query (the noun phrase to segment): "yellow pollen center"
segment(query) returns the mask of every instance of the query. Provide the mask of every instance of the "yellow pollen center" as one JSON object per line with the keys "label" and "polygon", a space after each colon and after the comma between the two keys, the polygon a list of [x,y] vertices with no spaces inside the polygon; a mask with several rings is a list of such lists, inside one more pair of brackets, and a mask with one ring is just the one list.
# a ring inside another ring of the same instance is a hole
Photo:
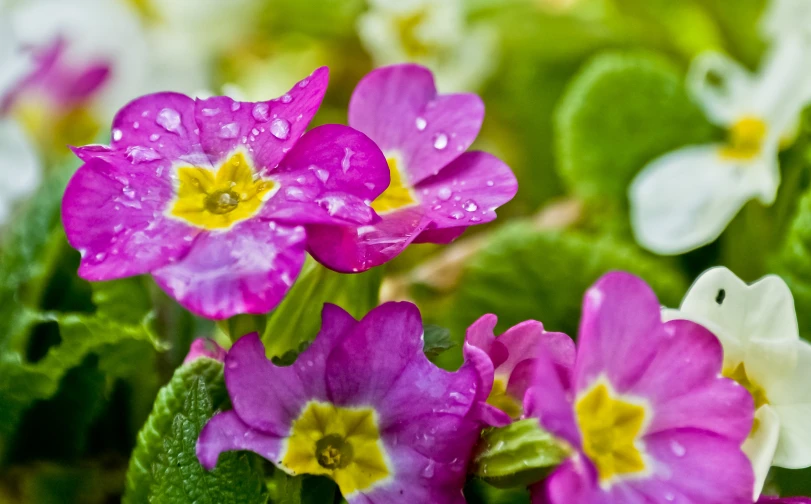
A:
{"label": "yellow pollen center", "polygon": [[722,157],[735,160],[748,160],[757,156],[761,151],[767,130],[767,124],[762,120],[753,116],[746,116],[737,121],[730,129],[728,141],[726,145],[722,147],[720,153]]}
{"label": "yellow pollen center", "polygon": [[396,30],[399,35],[405,53],[414,58],[424,57],[430,54],[432,50],[432,46],[423,40],[418,31],[423,22],[425,21],[427,16],[424,11],[419,11],[414,13],[400,17],[396,19]]}
{"label": "yellow pollen center", "polygon": [[582,435],[584,452],[596,466],[601,484],[608,482],[616,476],[628,475],[644,471],[646,466],[640,449],[637,445],[645,420],[646,411],[644,407],[613,396],[606,383],[599,383],[577,401],[575,408],[576,418]]}
{"label": "yellow pollen center", "polygon": [[242,152],[237,152],[221,165],[216,175],[209,169],[198,167],[180,167],[177,172],[179,181],[176,198],[169,213],[200,228],[211,230],[228,228],[234,224],[254,216],[258,212],[274,185],[274,181],[258,178]]}
{"label": "yellow pollen center", "polygon": [[382,445],[375,412],[370,408],[345,408],[312,400],[307,404],[299,417],[294,421],[280,465],[291,474],[308,474],[329,476],[336,482],[345,497],[357,491],[366,490],[390,475],[386,454]]}
{"label": "yellow pollen center", "polygon": [[518,419],[522,415],[523,411],[522,404],[515,398],[508,394],[505,380],[499,378],[495,378],[491,392],[486,402],[491,405],[501,410],[514,419]]}
{"label": "yellow pollen center", "polygon": [[388,165],[390,170],[390,184],[386,190],[372,202],[371,207],[379,214],[383,214],[395,211],[411,206],[416,205],[417,201],[408,185],[407,179],[403,175],[398,167],[398,162],[396,157],[387,158]]}
{"label": "yellow pollen center", "polygon": [[747,374],[744,363],[742,362],[733,368],[725,368],[723,371],[723,375],[735,381],[745,388],[752,395],[755,405],[756,410],[762,406],[768,404],[769,402],[764,389],[752,381]]}

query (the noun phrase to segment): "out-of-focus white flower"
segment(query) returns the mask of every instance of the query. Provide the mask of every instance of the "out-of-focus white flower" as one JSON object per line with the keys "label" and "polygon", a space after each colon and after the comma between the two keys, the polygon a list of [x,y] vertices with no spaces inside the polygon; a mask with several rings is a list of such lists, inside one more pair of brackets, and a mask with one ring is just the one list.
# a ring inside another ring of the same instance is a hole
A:
{"label": "out-of-focus white flower", "polygon": [[446,92],[476,89],[492,71],[496,60],[496,34],[486,25],[468,25],[462,0],[370,0],[370,10],[359,18],[358,29],[361,40],[377,66],[408,62],[419,63],[430,68],[434,72],[439,89]]}
{"label": "out-of-focus white flower", "polygon": [[717,53],[704,53],[693,62],[688,77],[688,86],[710,120],[728,131],[727,143],[686,147],[669,153],[649,163],[636,177],[629,189],[632,225],[637,241],[644,247],[659,254],[676,254],[685,252],[714,241],[748,200],[757,199],[765,205],[773,204],[780,181],[780,174],[777,157],[782,141],[791,136],[802,107],[808,102],[811,74],[807,70],[811,64],[811,46],[798,34],[789,34],[776,41],[758,73],[753,75],[729,58]]}
{"label": "out-of-focus white flower", "polygon": [[41,179],[42,169],[35,149],[18,123],[13,120],[0,118],[0,226],[6,223],[16,202],[30,195],[38,186]]}
{"label": "out-of-focus white flower", "polygon": [[768,39],[779,39],[787,34],[794,33],[801,33],[806,37],[811,38],[811,1],[807,0],[771,0],[768,4],[766,11],[761,19],[760,30],[763,36]]}
{"label": "out-of-focus white flower", "polygon": [[679,310],[663,310],[663,319],[686,319],[701,324],[713,332],[721,341],[724,352],[724,375],[735,380],[750,391],[754,399],[756,411],[754,428],[742,448],[752,461],[756,479],[754,493],[756,501],[762,489],[768,470],[772,465],[794,469],[811,466],[811,354],[811,345],[800,339],[792,294],[783,280],[772,274],[750,285],[746,284],[726,268],[718,267],[709,270],[699,277],[686,295]]}

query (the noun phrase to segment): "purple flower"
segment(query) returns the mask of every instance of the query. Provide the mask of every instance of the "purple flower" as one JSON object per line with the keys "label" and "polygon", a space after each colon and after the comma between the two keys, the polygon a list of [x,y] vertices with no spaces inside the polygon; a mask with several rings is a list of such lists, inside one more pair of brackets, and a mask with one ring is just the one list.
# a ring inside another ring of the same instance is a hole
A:
{"label": "purple flower", "polygon": [[655,504],[680,503],[725,504],[752,503],[753,468],[740,447],[752,427],[754,410],[751,395],[737,383],[721,376],[722,348],[718,340],[705,328],[689,321],[662,322],[657,297],[643,281],[627,273],[614,272],[603,276],[585,295],[575,365],[568,388],[545,352],[537,357],[536,386],[529,388],[525,408],[530,416],[538,417],[543,427],[572,445],[576,454],[533,491],[534,503],[567,504]]}
{"label": "purple flower", "polygon": [[517,190],[517,182],[509,167],[493,155],[476,151],[465,152],[477,137],[484,115],[484,105],[476,94],[438,95],[429,69],[410,63],[377,69],[366,76],[355,89],[349,107],[349,124],[370,136],[380,147],[386,156],[391,174],[391,185],[372,205],[382,219],[379,223],[365,226],[317,228],[317,240],[310,244],[310,251],[320,262],[337,271],[350,272],[362,271],[381,264],[395,257],[413,242],[448,243],[461,235],[468,226],[492,221],[496,216],[495,209],[512,199]]}
{"label": "purple flower", "polygon": [[198,338],[192,342],[188,353],[183,362],[183,364],[189,363],[199,358],[204,357],[219,361],[223,363],[227,352],[215,341],[209,338]]}
{"label": "purple flower", "polygon": [[523,413],[522,403],[526,392],[532,382],[536,366],[535,358],[543,349],[552,358],[554,365],[560,368],[559,373],[564,376],[571,373],[575,357],[575,346],[570,337],[562,333],[546,332],[541,322],[531,320],[525,321],[512,327],[498,337],[493,334],[498,320],[494,314],[487,314],[478,319],[466,331],[465,352],[474,347],[486,353],[492,365],[493,384],[487,402],[496,407],[514,419],[520,418]]}
{"label": "purple flower", "polygon": [[305,257],[308,225],[328,226],[372,223],[377,217],[368,204],[387,186],[389,177],[385,159],[377,146],[363,134],[346,126],[324,125],[302,135],[319,106],[327,87],[328,69],[320,68],[279,99],[255,103],[237,102],[223,96],[196,101],[182,94],[162,93],[145,96],[126,105],[114,119],[111,146],[86,146],[74,150],[85,163],[68,184],[61,211],[69,242],[82,253],[79,276],[94,281],[151,273],[159,285],[189,310],[216,320],[242,313],[265,314],[281,300],[298,275]]}
{"label": "purple flower", "polygon": [[288,473],[326,475],[335,480],[349,504],[378,502],[463,503],[462,488],[471,451],[479,435],[480,424],[470,418],[476,415],[479,377],[474,365],[467,363],[454,373],[437,368],[423,354],[421,315],[414,304],[393,302],[378,306],[358,322],[336,305],[324,305],[322,329],[310,347],[289,367],[277,367],[266,358],[264,347],[256,334],[247,335],[236,342],[225,358],[225,381],[234,409],[214,416],[204,428],[197,443],[197,455],[204,468],[213,468],[221,451],[248,450],[258,453]]}

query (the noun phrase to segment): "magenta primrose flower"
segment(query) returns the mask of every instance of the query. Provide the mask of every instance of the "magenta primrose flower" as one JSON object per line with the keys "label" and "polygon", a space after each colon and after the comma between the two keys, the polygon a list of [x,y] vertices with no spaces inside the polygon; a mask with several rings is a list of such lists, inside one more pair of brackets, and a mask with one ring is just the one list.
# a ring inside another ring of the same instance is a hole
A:
{"label": "magenta primrose flower", "polygon": [[227,352],[215,340],[208,338],[197,338],[192,342],[188,353],[183,362],[184,365],[203,357],[208,358],[222,362],[224,362],[225,356]]}
{"label": "magenta primrose flower", "polygon": [[389,302],[374,309],[358,322],[336,305],[324,305],[321,330],[310,347],[289,367],[277,367],[266,358],[264,348],[256,333],[239,339],[225,357],[225,381],[234,409],[215,415],[201,432],[196,451],[202,466],[212,470],[221,451],[248,450],[260,454],[290,475],[312,474],[332,477],[350,504],[405,502],[441,504],[465,502],[462,493],[469,458],[481,428],[478,409],[483,405],[476,366],[468,361],[455,373],[436,368],[423,354],[423,328],[418,307],[406,302]]}
{"label": "magenta primrose flower", "polygon": [[[476,151],[465,152],[478,135],[484,116],[484,105],[476,94],[438,95],[429,69],[413,64],[401,64],[374,70],[361,80],[353,93],[349,107],[349,125],[365,133],[377,143],[385,154],[391,175],[391,185],[371,205],[381,217],[380,222],[371,225],[336,227],[314,226],[317,238],[310,243],[310,251],[320,262],[335,270],[345,272],[363,271],[392,259],[413,242],[447,243],[458,237],[469,226],[491,221],[496,218],[495,209],[512,199],[517,190],[517,182],[509,167],[493,155]],[[371,187],[374,182],[364,182]]]}
{"label": "magenta primrose flower", "polygon": [[497,323],[497,315],[487,314],[478,319],[467,329],[465,345],[466,352],[472,346],[486,353],[493,366],[494,381],[487,402],[501,410],[514,420],[520,418],[523,414],[522,404],[527,390],[533,381],[536,367],[535,358],[543,349],[558,369],[561,376],[569,376],[575,360],[575,344],[569,336],[562,333],[545,331],[542,323],[534,320],[525,321],[510,328],[497,338],[493,333]]}
{"label": "magenta primrose flower", "polygon": [[751,503],[754,481],[752,466],[740,448],[753,425],[754,403],[746,389],[721,375],[722,348],[716,337],[702,326],[688,321],[662,322],[657,297],[640,278],[618,272],[605,275],[586,293],[571,386],[559,378],[559,368],[542,352],[537,358],[536,382],[527,394],[525,408],[529,416],[538,417],[543,427],[569,443],[576,453],[545,481],[533,487],[533,503],[566,504],[658,504],[677,503],[726,504]]}
{"label": "magenta primrose flower", "polygon": [[176,93],[160,93],[142,97],[125,106],[114,119],[111,146],[84,146],[74,150],[85,163],[70,181],[63,200],[62,215],[69,242],[82,254],[79,276],[96,282],[151,272],[158,285],[193,313],[218,320],[242,313],[266,313],[281,300],[300,272],[305,256],[309,225],[318,224],[322,228],[339,225],[373,223],[377,217],[368,204],[388,186],[389,176],[386,160],[378,147],[366,135],[343,125],[323,125],[302,135],[319,106],[327,88],[328,70],[321,67],[279,99],[254,103],[237,102],[225,96],[198,100]]}

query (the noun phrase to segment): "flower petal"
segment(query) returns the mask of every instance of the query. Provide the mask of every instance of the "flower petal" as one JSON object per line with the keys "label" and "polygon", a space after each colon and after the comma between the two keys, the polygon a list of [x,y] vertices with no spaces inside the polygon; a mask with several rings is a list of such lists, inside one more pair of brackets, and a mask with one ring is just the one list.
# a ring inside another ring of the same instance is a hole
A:
{"label": "flower petal", "polygon": [[263,314],[268,312],[280,302],[299,274],[305,258],[305,233],[303,227],[288,227],[255,219],[242,222],[225,232],[200,234],[189,252],[182,260],[153,271],[153,275],[158,285],[189,310],[201,316],[213,319],[223,319],[239,314]]}
{"label": "flower petal", "polygon": [[643,247],[660,254],[680,254],[714,241],[746,202],[756,197],[766,204],[770,204],[774,199],[779,181],[779,172],[776,168],[776,153],[773,149],[763,152],[760,158],[745,162],[722,158],[717,145],[688,147],[671,152],[649,163],[633,182],[629,190],[633,231],[637,240]]}
{"label": "flower petal", "polygon": [[304,135],[270,175],[273,180],[281,185],[280,189],[261,209],[262,218],[294,224],[366,224],[374,221],[377,217],[367,202],[374,200],[389,185],[389,170],[385,158],[379,148],[364,134],[346,126],[329,124],[315,128]]}
{"label": "flower petal", "polygon": [[426,178],[437,173],[469,147],[477,136],[484,117],[484,106],[480,98],[473,94],[437,95],[432,74],[427,68],[412,64],[402,64],[380,68],[371,72],[361,80],[353,93],[349,108],[349,124],[370,136],[387,155],[396,152],[402,155],[409,181],[414,185]]}
{"label": "flower petal", "polygon": [[108,280],[146,273],[185,256],[199,230],[164,215],[165,207],[174,195],[170,180],[155,176],[155,163],[131,163],[122,159],[112,150],[103,155],[116,159],[115,164],[87,156],[87,147],[82,155],[87,161],[74,175],[67,186],[62,203],[62,219],[68,240],[83,255],[78,273],[81,277],[91,281]]}
{"label": "flower petal", "polygon": [[774,459],[773,465],[794,469],[803,468],[811,466],[811,425],[808,420],[811,416],[811,389],[808,385],[811,381],[811,344],[800,340],[797,344],[797,362],[792,376],[771,387],[767,392],[771,407],[780,419],[780,436]]}
{"label": "flower petal", "polygon": [[742,104],[746,103],[751,95],[754,84],[754,77],[740,64],[728,56],[714,51],[706,51],[695,58],[689,68],[687,79],[687,85],[690,92],[695,97],[710,120],[718,126],[726,127],[734,123],[744,112]]}
{"label": "flower petal", "polygon": [[431,222],[422,207],[412,207],[381,216],[381,220],[374,224],[358,227],[308,226],[308,249],[315,259],[329,268],[341,272],[355,272],[364,271],[387,262],[401,253]]}
{"label": "flower petal", "polygon": [[263,102],[237,102],[225,96],[215,97],[197,101],[195,105],[195,116],[200,129],[200,139],[203,149],[215,167],[237,148],[244,148],[251,154],[259,169],[265,172],[272,172],[305,131],[320,105],[328,85],[328,69],[322,66],[297,84],[283,97]]}
{"label": "flower petal", "polygon": [[256,453],[268,460],[276,461],[281,448],[281,438],[277,436],[253,429],[241,420],[235,411],[228,411],[217,414],[210,419],[201,432],[196,445],[196,452],[199,462],[208,470],[214,469],[220,454],[225,451],[246,450]]}
{"label": "flower petal", "polygon": [[577,447],[581,445],[581,435],[575,419],[572,401],[572,389],[567,385],[571,383],[570,370],[562,368],[554,363],[547,349],[543,348],[535,357],[535,372],[532,384],[525,394],[523,407],[525,416],[539,418],[541,424],[545,429],[569,442],[572,446]]}
{"label": "flower petal", "polygon": [[507,165],[493,155],[484,152],[472,151],[463,154],[442,169],[438,175],[426,179],[415,186],[415,192],[426,207],[430,207],[429,215],[433,222],[431,229],[452,228],[490,222],[496,218],[495,209],[511,200],[516,194],[518,186],[515,176]]}
{"label": "flower petal", "polygon": [[38,187],[42,176],[42,171],[35,147],[28,138],[23,130],[15,120],[0,118],[0,150],[3,154],[0,164],[0,199],[5,203],[10,203],[14,200],[29,195]]}
{"label": "flower petal", "polygon": [[743,444],[742,449],[749,458],[752,464],[755,476],[754,497],[756,501],[762,490],[773,460],[778,441],[780,428],[780,421],[777,415],[767,404],[758,409],[755,416],[757,427],[754,433]]}

